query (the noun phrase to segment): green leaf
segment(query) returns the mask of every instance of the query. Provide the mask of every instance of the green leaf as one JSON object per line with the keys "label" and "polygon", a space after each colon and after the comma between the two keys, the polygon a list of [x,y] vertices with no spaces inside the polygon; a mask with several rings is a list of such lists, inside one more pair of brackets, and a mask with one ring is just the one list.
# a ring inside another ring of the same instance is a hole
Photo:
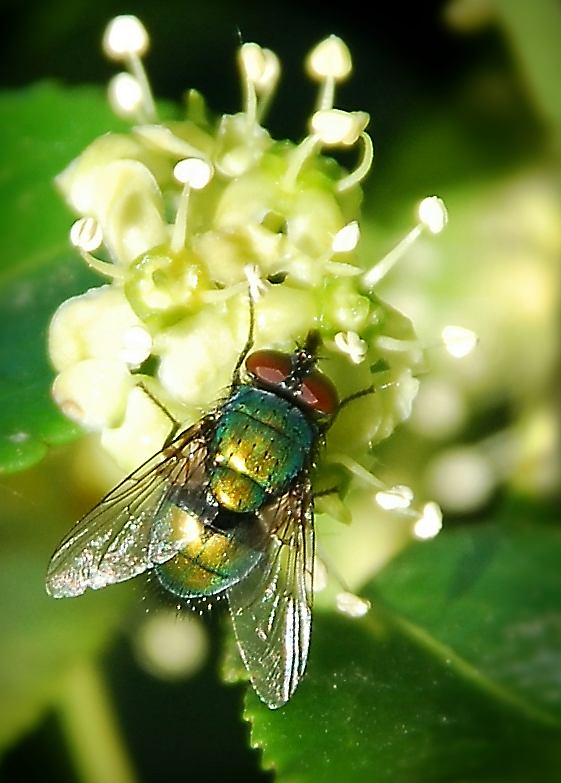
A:
{"label": "green leaf", "polygon": [[306,783],[345,780],[385,783],[449,781],[539,781],[555,783],[561,761],[561,625],[559,610],[561,603],[561,531],[546,524],[524,524],[525,509],[516,511],[519,524],[486,524],[444,533],[434,541],[412,546],[394,561],[365,591],[374,608],[360,621],[317,612],[308,672],[292,701],[281,711],[271,712],[250,692],[246,704],[246,716],[252,723],[252,742],[263,749],[264,766],[276,768],[280,783]]}
{"label": "green leaf", "polygon": [[68,232],[73,219],[54,186],[54,177],[98,135],[124,126],[110,114],[102,90],[95,88],[63,89],[48,82],[21,91],[0,93],[0,139],[3,161],[0,183],[0,233],[2,240],[0,259],[0,472],[21,470],[39,460],[44,454],[48,445],[67,441],[77,434],[77,428],[63,417],[49,397],[53,374],[48,362],[46,344],[48,323],[57,306],[65,299],[101,282],[86,267],[69,245]]}
{"label": "green leaf", "polygon": [[84,596],[70,601],[57,601],[47,596],[44,584],[49,555],[81,510],[72,491],[61,491],[62,482],[73,485],[67,478],[72,468],[72,456],[66,449],[63,459],[50,457],[34,469],[4,481],[0,486],[1,513],[0,518],[0,616],[2,620],[0,641],[0,755],[25,732],[31,730],[47,709],[58,702],[71,684],[76,668],[101,651],[114,635],[124,608],[128,602],[129,590],[125,587]]}

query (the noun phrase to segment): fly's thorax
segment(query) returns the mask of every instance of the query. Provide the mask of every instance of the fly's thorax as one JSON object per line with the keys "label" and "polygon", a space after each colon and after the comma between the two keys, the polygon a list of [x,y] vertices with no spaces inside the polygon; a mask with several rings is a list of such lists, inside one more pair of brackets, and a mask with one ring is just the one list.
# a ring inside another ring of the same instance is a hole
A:
{"label": "fly's thorax", "polygon": [[221,507],[237,512],[257,512],[267,498],[278,496],[307,464],[318,437],[318,430],[314,423],[299,407],[272,391],[256,388],[250,385],[240,385],[223,406],[209,449],[209,479],[211,491]]}

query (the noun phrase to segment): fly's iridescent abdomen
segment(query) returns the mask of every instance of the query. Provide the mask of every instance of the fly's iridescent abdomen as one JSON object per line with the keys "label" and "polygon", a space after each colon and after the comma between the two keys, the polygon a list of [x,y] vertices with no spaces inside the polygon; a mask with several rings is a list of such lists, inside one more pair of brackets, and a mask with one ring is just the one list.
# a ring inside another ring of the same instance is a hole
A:
{"label": "fly's iridescent abdomen", "polygon": [[258,562],[268,532],[257,513],[267,501],[278,497],[300,473],[308,461],[317,437],[317,428],[296,405],[273,392],[242,384],[223,406],[214,434],[209,444],[207,457],[208,485],[206,498],[199,493],[183,493],[174,502],[174,508],[169,509],[167,539],[186,541],[174,558],[156,568],[158,579],[166,589],[183,598],[208,596],[220,593],[244,577]]}

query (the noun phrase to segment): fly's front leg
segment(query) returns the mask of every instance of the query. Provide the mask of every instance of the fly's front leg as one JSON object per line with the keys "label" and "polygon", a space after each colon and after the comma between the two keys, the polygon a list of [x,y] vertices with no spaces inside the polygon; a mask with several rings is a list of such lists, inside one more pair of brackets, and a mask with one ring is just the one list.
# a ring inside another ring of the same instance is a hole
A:
{"label": "fly's front leg", "polygon": [[164,446],[167,446],[175,437],[178,433],[181,427],[181,423],[173,416],[163,403],[160,402],[142,381],[137,383],[137,387],[141,389],[149,398],[166,416],[172,424],[172,429],[170,433],[167,437]]}
{"label": "fly's front leg", "polygon": [[239,356],[233,372],[233,385],[239,384],[240,380],[240,371],[243,364],[254,343],[255,310],[254,300],[250,288],[248,292],[249,306],[249,328],[247,340]]}
{"label": "fly's front leg", "polygon": [[377,387],[373,385],[354,393],[344,398],[340,402],[334,414],[331,418],[328,424],[328,429],[331,428],[342,410],[350,403],[361,398],[375,393]]}

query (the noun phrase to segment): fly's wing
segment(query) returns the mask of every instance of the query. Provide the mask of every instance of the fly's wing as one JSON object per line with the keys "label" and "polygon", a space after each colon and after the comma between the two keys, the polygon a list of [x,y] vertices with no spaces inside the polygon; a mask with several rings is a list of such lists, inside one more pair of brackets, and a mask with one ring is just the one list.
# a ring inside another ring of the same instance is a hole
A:
{"label": "fly's wing", "polygon": [[306,474],[292,489],[259,512],[266,530],[270,530],[267,548],[260,563],[242,580],[230,589],[228,594],[230,610],[239,649],[253,686],[260,698],[272,709],[280,707],[290,699],[305,671],[310,641],[312,600],[314,549],[313,502],[310,480]]}
{"label": "fly's wing", "polygon": [[72,597],[83,593],[87,588],[98,589],[110,584],[124,581],[147,570],[156,562],[162,562],[172,557],[177,551],[169,545],[164,553],[161,545],[155,553],[151,535],[152,525],[165,503],[189,482],[202,482],[209,430],[213,418],[207,417],[179,435],[172,443],[146,462],[103,498],[100,503],[81,519],[59,545],[50,562],[46,578],[47,592],[54,597]]}

